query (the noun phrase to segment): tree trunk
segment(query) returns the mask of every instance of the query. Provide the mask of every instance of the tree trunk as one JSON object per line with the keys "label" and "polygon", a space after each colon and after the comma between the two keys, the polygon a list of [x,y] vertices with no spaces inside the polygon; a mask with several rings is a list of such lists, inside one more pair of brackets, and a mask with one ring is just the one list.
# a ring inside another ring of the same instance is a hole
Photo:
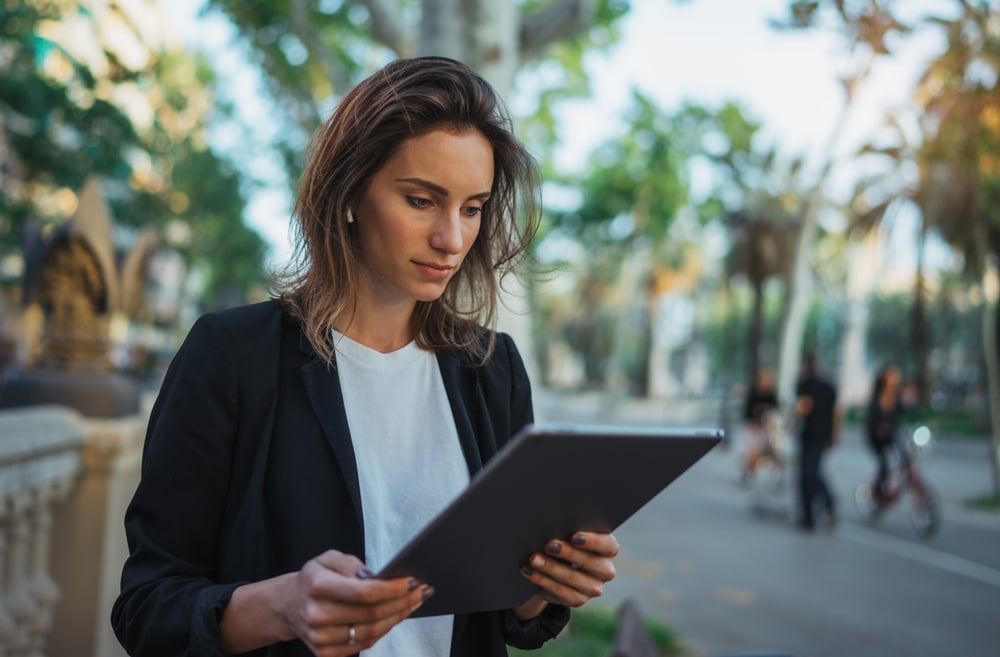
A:
{"label": "tree trunk", "polygon": [[1000,343],[1000,333],[998,307],[998,297],[1000,297],[1000,277],[996,256],[985,257],[983,282],[984,296],[983,331],[984,359],[986,363],[989,395],[989,403],[991,423],[991,461],[993,476],[993,495],[1000,497]]}
{"label": "tree trunk", "polygon": [[521,64],[518,39],[518,11],[515,2],[498,2],[494,0],[477,0],[474,4],[474,24],[471,31],[473,38],[467,62],[489,81],[503,98],[507,99],[512,91],[516,72]]}
{"label": "tree trunk", "polygon": [[423,0],[420,24],[420,37],[417,51],[420,56],[442,56],[467,62],[470,46],[468,25],[463,7],[464,3],[460,0]]}
{"label": "tree trunk", "polygon": [[800,213],[800,222],[792,268],[787,283],[786,302],[780,334],[779,357],[777,384],[779,398],[790,404],[793,400],[797,373],[801,357],[804,333],[813,287],[813,276],[811,258],[818,231],[818,216],[823,200],[823,188],[833,166],[837,146],[841,141],[859,84],[866,77],[871,65],[871,59],[857,76],[846,85],[844,103],[824,149],[826,160]]}
{"label": "tree trunk", "polygon": [[930,403],[928,370],[929,348],[927,333],[926,304],[926,289],[924,272],[925,262],[925,252],[927,229],[927,223],[921,212],[922,217],[917,245],[917,254],[915,278],[914,299],[911,318],[911,331],[913,352],[915,363],[915,380],[919,393],[919,402],[925,407]]}
{"label": "tree trunk", "polygon": [[[796,246],[792,270],[787,283],[786,302],[780,336],[778,384],[778,397],[787,404],[793,403],[797,373],[801,357],[804,333],[813,286],[813,274],[810,260],[818,229],[817,220],[818,208],[812,209],[814,202],[810,200],[802,216]],[[817,183],[816,190],[820,188],[821,184]],[[816,193],[817,201],[820,194]]]}
{"label": "tree trunk", "polygon": [[763,281],[754,280],[752,284],[753,300],[747,338],[747,370],[746,382],[754,382],[761,365],[760,360],[760,347],[763,337],[764,313],[764,300]]}
{"label": "tree trunk", "polygon": [[879,231],[873,231],[863,240],[849,243],[848,248],[844,311],[845,329],[841,348],[839,397],[844,407],[860,407],[865,404],[870,393],[871,374],[866,353],[867,335],[871,298],[877,279],[876,254],[879,242]]}

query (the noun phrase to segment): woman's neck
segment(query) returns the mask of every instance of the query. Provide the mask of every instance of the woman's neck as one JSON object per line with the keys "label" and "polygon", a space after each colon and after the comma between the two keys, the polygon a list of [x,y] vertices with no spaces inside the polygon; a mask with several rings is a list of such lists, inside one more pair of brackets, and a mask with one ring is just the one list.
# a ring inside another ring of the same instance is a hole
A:
{"label": "woman's neck", "polygon": [[414,338],[411,326],[412,309],[379,307],[376,311],[360,305],[354,315],[346,325],[338,328],[342,334],[354,341],[374,350],[384,353],[395,351],[410,343]]}

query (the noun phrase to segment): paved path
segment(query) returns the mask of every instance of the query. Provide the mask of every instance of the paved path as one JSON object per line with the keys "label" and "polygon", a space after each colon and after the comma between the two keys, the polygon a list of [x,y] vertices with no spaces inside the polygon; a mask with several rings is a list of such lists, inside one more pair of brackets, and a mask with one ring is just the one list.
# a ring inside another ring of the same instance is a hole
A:
{"label": "paved path", "polygon": [[[840,500],[840,521],[836,528],[805,535],[790,523],[791,494],[741,488],[737,481],[737,450],[717,448],[615,532],[623,546],[617,579],[609,585],[604,600],[612,605],[629,596],[637,599],[646,615],[659,618],[677,630],[694,655],[721,655],[729,652],[774,649],[800,657],[1000,657],[1000,514],[971,511],[961,501],[990,491],[991,475],[984,442],[941,443],[922,465],[944,500],[944,522],[939,535],[927,541],[916,537],[903,510],[890,512],[876,527],[860,522],[853,506],[853,488],[871,474],[872,462],[856,430],[849,430],[825,466]],[[594,396],[560,397],[544,392],[538,404],[540,420],[712,426],[687,404],[612,401]]]}

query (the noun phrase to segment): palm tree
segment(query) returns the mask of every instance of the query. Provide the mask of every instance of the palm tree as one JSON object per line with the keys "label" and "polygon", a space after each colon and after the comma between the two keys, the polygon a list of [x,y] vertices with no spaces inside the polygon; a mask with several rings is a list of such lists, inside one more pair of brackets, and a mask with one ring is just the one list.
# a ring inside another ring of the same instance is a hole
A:
{"label": "palm tree", "polygon": [[744,277],[751,288],[752,302],[746,341],[748,371],[745,380],[751,380],[760,367],[761,349],[764,342],[765,288],[769,280],[780,279],[787,285],[795,243],[797,220],[802,204],[801,178],[802,162],[798,159],[784,164],[773,147],[762,147],[759,143],[760,124],[748,116],[744,109],[734,103],[726,103],[718,111],[700,113],[697,131],[701,136],[701,154],[715,165],[718,176],[711,195],[702,202],[700,212],[707,219],[721,218],[727,229],[730,244],[725,263],[726,280]]}
{"label": "palm tree", "polygon": [[890,53],[889,43],[894,35],[907,32],[908,28],[897,20],[890,11],[891,0],[868,0],[864,2],[850,3],[840,0],[793,0],[789,5],[789,16],[783,21],[774,21],[773,25],[780,29],[809,29],[820,25],[827,16],[832,16],[833,24],[844,35],[848,51],[852,57],[851,68],[843,77],[844,101],[836,122],[829,133],[823,163],[801,207],[798,218],[798,233],[786,295],[787,299],[782,324],[778,379],[779,396],[790,398],[793,390],[813,284],[812,252],[819,235],[818,219],[824,200],[823,189],[834,168],[834,148],[840,142],[860,87],[867,78],[876,59]]}
{"label": "palm tree", "polygon": [[929,64],[917,87],[916,98],[924,114],[924,125],[930,128],[917,152],[920,179],[913,194],[929,225],[933,225],[952,246],[964,256],[967,270],[982,280],[984,295],[983,345],[988,379],[993,441],[994,491],[1000,496],[1000,352],[997,307],[997,260],[1000,256],[1000,18],[990,0],[956,0],[961,14],[951,19],[935,17],[928,20],[945,31],[947,49]]}

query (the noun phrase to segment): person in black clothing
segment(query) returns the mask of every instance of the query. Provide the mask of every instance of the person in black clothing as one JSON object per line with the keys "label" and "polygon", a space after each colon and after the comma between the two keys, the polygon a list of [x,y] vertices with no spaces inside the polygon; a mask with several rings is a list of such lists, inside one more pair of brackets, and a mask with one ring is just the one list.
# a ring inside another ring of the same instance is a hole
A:
{"label": "person in black clothing", "polygon": [[797,385],[796,411],[801,419],[800,442],[800,480],[799,495],[800,511],[799,526],[807,531],[815,527],[814,510],[817,500],[824,505],[829,522],[833,524],[836,518],[834,497],[822,474],[822,461],[827,449],[836,444],[839,428],[839,410],[837,404],[836,390],[832,384],[819,374],[815,355],[810,353],[803,360],[801,377]]}
{"label": "person in black clothing", "polygon": [[772,370],[762,367],[757,373],[753,383],[749,388],[744,403],[743,415],[745,431],[745,448],[743,459],[742,481],[748,483],[762,457],[769,457],[778,462],[778,457],[770,440],[771,423],[773,419],[771,415],[778,409],[778,400],[774,385],[774,376]]}
{"label": "person in black clothing", "polygon": [[889,472],[889,456],[892,450],[896,449],[905,468],[909,457],[904,447],[898,443],[898,428],[901,418],[915,399],[915,388],[903,386],[902,372],[897,365],[887,365],[878,374],[875,380],[866,418],[866,436],[868,444],[875,454],[878,464],[878,468],[874,491],[876,500],[884,500]]}
{"label": "person in black clothing", "polygon": [[313,138],[295,202],[296,255],[277,282],[275,299],[203,315],[191,329],[170,365],[150,417],[142,457],[141,478],[124,517],[129,551],[110,618],[117,637],[129,655],[145,657],[218,657],[235,653],[261,657],[344,657],[358,654],[415,657],[507,657],[507,645],[534,650],[563,630],[574,608],[599,595],[614,575],[618,541],[606,531],[580,531],[539,544],[509,576],[532,583],[537,592],[516,608],[413,618],[412,613],[432,594],[435,582],[406,577],[381,578],[374,575],[476,476],[534,416],[529,376],[512,338],[494,328],[502,281],[527,254],[541,215],[536,162],[516,137],[501,100],[485,80],[462,62],[435,56],[395,60],[347,92]]}

